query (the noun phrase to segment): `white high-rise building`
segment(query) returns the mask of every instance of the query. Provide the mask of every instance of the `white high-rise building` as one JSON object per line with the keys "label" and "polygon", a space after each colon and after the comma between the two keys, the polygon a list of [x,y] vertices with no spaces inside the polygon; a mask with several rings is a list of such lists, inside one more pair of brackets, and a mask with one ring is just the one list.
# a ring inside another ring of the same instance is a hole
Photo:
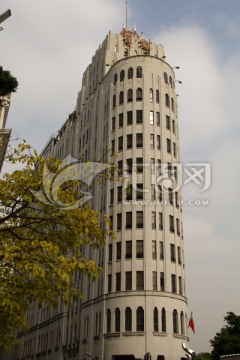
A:
{"label": "white high-rise building", "polygon": [[[175,90],[175,74],[173,68],[167,63],[163,46],[149,42],[134,30],[124,28],[120,34],[109,33],[94,55],[91,63],[83,74],[82,88],[79,92],[76,109],[55,136],[50,139],[43,152],[47,156],[54,156],[62,159],[69,155],[77,159],[115,163],[122,173],[118,180],[112,181],[103,178],[94,185],[91,207],[110,217],[116,238],[107,238],[104,248],[92,251],[84,248],[84,256],[93,259],[103,267],[98,280],[94,282],[77,274],[75,280],[84,295],[82,300],[72,302],[67,309],[60,302],[58,310],[41,309],[35,304],[31,305],[29,311],[30,331],[24,337],[25,346],[18,358],[28,354],[32,358],[58,360],[73,358],[81,360],[93,358],[100,360],[127,360],[142,359],[147,352],[146,358],[154,360],[177,360],[184,359],[183,342],[188,343],[187,326],[187,302],[185,288],[184,247],[182,220],[181,193],[178,186],[179,142],[177,96]],[[124,189],[126,181],[129,185]]]}

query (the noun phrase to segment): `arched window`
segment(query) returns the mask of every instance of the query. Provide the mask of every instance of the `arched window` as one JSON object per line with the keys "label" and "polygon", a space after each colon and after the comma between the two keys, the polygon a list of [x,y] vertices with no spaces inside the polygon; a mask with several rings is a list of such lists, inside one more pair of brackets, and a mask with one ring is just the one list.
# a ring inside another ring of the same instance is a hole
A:
{"label": "arched window", "polygon": [[165,105],[168,107],[170,107],[170,98],[168,94],[165,94]]}
{"label": "arched window", "polygon": [[172,111],[175,112],[174,100],[175,99],[171,98],[171,103]]}
{"label": "arched window", "polygon": [[166,72],[164,72],[164,80],[167,85],[168,83],[168,76]]}
{"label": "arched window", "polygon": [[131,89],[129,89],[127,95],[127,100],[128,102],[132,102],[133,98],[133,90]]}
{"label": "arched window", "polygon": [[134,56],[138,55],[138,54],[137,50],[134,50]]}
{"label": "arched window", "polygon": [[120,81],[123,81],[125,77],[125,71],[123,70],[121,70],[120,75]]}
{"label": "arched window", "polygon": [[130,307],[127,307],[125,311],[125,331],[132,331],[132,311]]}
{"label": "arched window", "polygon": [[156,102],[159,103],[159,90],[156,90]]}
{"label": "arched window", "polygon": [[136,77],[138,78],[142,78],[142,67],[140,66],[137,67]]}
{"label": "arched window", "polygon": [[107,324],[106,328],[107,326],[106,332],[109,333],[111,332],[111,313],[110,309],[107,309]]}
{"label": "arched window", "polygon": [[127,57],[129,53],[129,51],[126,47],[124,51],[124,56]]}
{"label": "arched window", "polygon": [[136,99],[137,101],[141,101],[142,99],[142,89],[140,88],[139,87],[136,91]]}
{"label": "arched window", "polygon": [[153,90],[154,89],[150,88],[149,93],[150,102],[153,102]]}
{"label": "arched window", "polygon": [[131,66],[128,70],[128,79],[132,79],[133,77],[133,69]]}
{"label": "arched window", "polygon": [[115,108],[116,106],[116,95],[113,95],[113,100],[112,107]]}
{"label": "arched window", "polygon": [[120,332],[120,310],[121,309],[117,308],[115,310],[115,332]]}
{"label": "arched window", "polygon": [[177,334],[178,332],[178,313],[176,309],[174,309],[173,314],[173,333]]}
{"label": "arched window", "polygon": [[136,330],[139,331],[144,331],[144,311],[142,307],[138,307],[137,310],[137,317],[136,322],[137,320],[136,326]]}
{"label": "arched window", "polygon": [[165,334],[166,330],[166,312],[165,308],[162,308],[161,314],[162,326],[162,332],[164,332]]}
{"label": "arched window", "polygon": [[117,78],[118,78],[117,72],[114,76],[114,86],[117,82]]}
{"label": "arched window", "polygon": [[181,311],[180,318],[180,323],[181,331],[181,335],[184,335],[184,315],[183,311]]}
{"label": "arched window", "polygon": [[124,103],[124,94],[122,90],[119,95],[119,105],[120,105]]}
{"label": "arched window", "polygon": [[159,331],[158,320],[158,310],[155,306],[153,313],[154,330],[154,332],[158,332]]}
{"label": "arched window", "polygon": [[169,82],[171,86],[172,87],[173,87],[173,83],[172,78],[173,77],[169,76]]}

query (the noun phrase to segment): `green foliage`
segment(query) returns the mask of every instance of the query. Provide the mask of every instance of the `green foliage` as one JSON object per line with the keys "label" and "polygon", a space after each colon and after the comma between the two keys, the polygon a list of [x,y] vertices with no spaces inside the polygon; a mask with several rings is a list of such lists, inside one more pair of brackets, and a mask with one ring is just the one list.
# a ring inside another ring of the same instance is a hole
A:
{"label": "green foliage", "polygon": [[[110,233],[107,229],[108,220],[105,216],[93,211],[86,203],[80,208],[69,210],[43,203],[34,196],[32,191],[42,191],[42,178],[46,160],[24,142],[8,153],[6,160],[12,164],[22,164],[23,170],[17,170],[10,174],[6,174],[0,181],[0,345],[10,349],[16,340],[18,331],[27,329],[26,311],[31,300],[37,300],[41,306],[48,304],[52,306],[57,306],[60,297],[66,304],[72,296],[81,296],[74,284],[74,272],[81,272],[93,278],[98,276],[100,269],[93,260],[86,260],[82,253],[83,244],[97,249],[104,244],[106,235]],[[57,194],[62,203],[71,203],[75,201],[77,196],[75,183],[68,182],[67,186],[59,188]],[[52,158],[48,163],[52,172],[58,169],[59,161]],[[104,231],[99,225],[100,216],[106,225]]]}
{"label": "green foliage", "polygon": [[240,316],[235,315],[233,312],[228,312],[224,319],[227,323],[221,330],[220,332],[215,335],[215,336],[210,342],[213,347],[212,355],[214,359],[218,360],[221,355],[235,354],[240,353]]}
{"label": "green foliage", "polygon": [[202,352],[198,354],[197,355],[197,359],[200,360],[211,360],[213,359],[211,354],[210,353]]}
{"label": "green foliage", "polygon": [[12,92],[16,92],[18,86],[18,82],[16,78],[11,75],[10,71],[3,70],[2,66],[0,66],[0,96],[3,96],[7,94]]}

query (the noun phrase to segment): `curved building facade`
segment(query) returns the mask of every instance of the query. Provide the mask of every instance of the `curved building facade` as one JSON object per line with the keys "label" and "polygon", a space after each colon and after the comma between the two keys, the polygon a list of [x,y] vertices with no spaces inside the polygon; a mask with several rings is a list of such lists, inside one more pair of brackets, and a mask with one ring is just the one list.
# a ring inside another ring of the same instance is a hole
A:
{"label": "curved building facade", "polygon": [[121,34],[108,34],[83,75],[82,88],[78,96],[76,111],[69,118],[55,137],[49,141],[43,152],[47,156],[65,157],[70,154],[75,158],[86,160],[105,162],[116,165],[115,180],[102,179],[94,184],[91,206],[100,212],[109,215],[116,239],[107,238],[105,247],[99,250],[83,249],[85,258],[93,258],[103,269],[98,280],[94,281],[76,274],[75,281],[85,297],[80,301],[75,301],[66,308],[60,303],[57,312],[32,309],[29,316],[32,328],[25,340],[25,353],[48,359],[65,359],[72,357],[77,359],[126,360],[130,359],[179,360],[184,358],[182,342],[188,343],[187,326],[187,302],[185,288],[184,247],[182,220],[181,193],[179,185],[180,173],[177,96],[175,89],[175,74],[173,68],[166,62],[163,46],[151,43],[142,37],[134,30],[123,29]]}

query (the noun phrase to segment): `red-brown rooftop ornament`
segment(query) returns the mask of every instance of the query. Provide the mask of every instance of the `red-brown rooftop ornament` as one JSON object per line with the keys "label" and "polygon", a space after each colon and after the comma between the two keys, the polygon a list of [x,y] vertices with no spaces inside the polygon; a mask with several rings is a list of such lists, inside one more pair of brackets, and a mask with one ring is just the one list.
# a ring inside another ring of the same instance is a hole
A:
{"label": "red-brown rooftop ornament", "polygon": [[139,40],[138,43],[138,47],[147,52],[149,52],[150,48],[150,43],[144,38],[143,38]]}
{"label": "red-brown rooftop ornament", "polygon": [[137,33],[135,30],[129,30],[125,28],[124,27],[121,33],[121,34],[123,37],[123,41],[126,46],[130,47],[132,43],[133,36],[138,34]]}

